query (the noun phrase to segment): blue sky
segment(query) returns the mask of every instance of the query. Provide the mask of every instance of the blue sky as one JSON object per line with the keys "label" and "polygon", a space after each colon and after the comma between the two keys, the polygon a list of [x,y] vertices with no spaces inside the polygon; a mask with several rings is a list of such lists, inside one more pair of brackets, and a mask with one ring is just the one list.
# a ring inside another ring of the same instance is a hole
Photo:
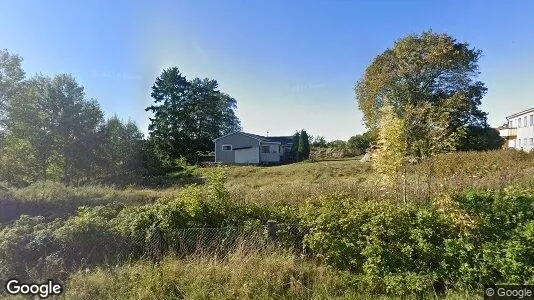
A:
{"label": "blue sky", "polygon": [[28,75],[70,73],[85,87],[87,95],[98,100],[107,116],[116,114],[125,119],[134,119],[145,133],[149,118],[143,109],[151,103],[150,87],[163,68],[177,65],[187,77],[210,77],[219,81],[221,89],[237,99],[239,116],[245,131],[258,134],[287,135],[305,127],[310,134],[326,136],[327,140],[346,139],[365,130],[354,96],[353,87],[373,58],[392,45],[395,40],[405,35],[431,29],[436,32],[445,32],[483,51],[480,67],[481,79],[489,89],[481,108],[489,113],[488,121],[493,127],[502,124],[506,115],[534,106],[534,1],[394,1],[349,0],[329,1],[96,1],[52,1],[0,0],[0,46],[25,58],[23,66]]}

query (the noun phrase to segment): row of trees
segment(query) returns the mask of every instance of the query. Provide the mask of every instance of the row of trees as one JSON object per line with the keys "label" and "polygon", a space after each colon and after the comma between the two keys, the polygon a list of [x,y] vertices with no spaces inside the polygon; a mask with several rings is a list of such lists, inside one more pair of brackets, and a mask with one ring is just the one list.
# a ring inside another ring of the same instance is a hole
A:
{"label": "row of trees", "polygon": [[347,149],[354,149],[364,152],[370,148],[375,139],[374,138],[369,131],[362,134],[358,134],[351,137],[346,141],[340,140],[335,140],[327,142],[325,138],[321,136],[311,137],[310,135],[310,146],[317,148],[324,148]]}
{"label": "row of trees", "polygon": [[154,114],[149,127],[150,136],[146,139],[133,121],[124,122],[117,117],[106,119],[97,101],[86,97],[83,87],[71,75],[61,74],[54,76],[37,75],[27,78],[22,67],[22,58],[5,50],[0,50],[0,180],[18,186],[23,186],[33,182],[47,180],[60,181],[66,184],[81,184],[94,182],[120,184],[138,183],[149,177],[166,174],[183,166],[184,158],[190,163],[194,163],[199,153],[213,151],[213,139],[227,133],[241,130],[239,119],[235,116],[236,100],[218,90],[218,82],[209,78],[188,80],[175,67],[164,70],[152,88],[153,105],[146,109]]}
{"label": "row of trees", "polygon": [[123,122],[117,116],[105,120],[102,110],[95,100],[87,99],[82,86],[77,83],[74,77],[64,74],[53,76],[35,75],[27,79],[21,65],[22,57],[12,54],[3,49],[0,53],[0,180],[19,186],[42,180],[62,181],[66,184],[96,181],[111,183],[131,181],[136,177],[143,175],[142,165],[143,134],[132,121]]}

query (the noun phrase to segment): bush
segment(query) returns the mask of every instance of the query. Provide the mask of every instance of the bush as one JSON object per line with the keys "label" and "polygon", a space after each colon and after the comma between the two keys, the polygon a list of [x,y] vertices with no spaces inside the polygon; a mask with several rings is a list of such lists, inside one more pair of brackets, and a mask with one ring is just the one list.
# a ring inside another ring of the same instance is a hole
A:
{"label": "bush", "polygon": [[303,221],[312,228],[305,242],[319,258],[336,267],[362,276],[363,286],[370,292],[403,295],[413,293],[429,292],[435,290],[439,292],[448,287],[477,288],[484,284],[507,283],[534,283],[534,250],[530,247],[534,234],[534,190],[510,188],[501,191],[472,191],[466,194],[443,199],[438,199],[429,205],[417,204],[400,204],[388,201],[367,202],[341,195],[323,196],[310,200],[302,211]]}
{"label": "bush", "polygon": [[[98,265],[113,264],[130,259],[137,259],[145,255],[147,250],[155,240],[155,234],[163,234],[166,245],[179,243],[181,229],[200,227],[217,228],[230,226],[248,228],[263,224],[270,219],[287,220],[292,211],[276,206],[269,207],[242,203],[233,203],[228,200],[228,193],[224,187],[225,169],[214,169],[208,179],[207,189],[194,185],[184,189],[174,196],[163,197],[153,204],[137,206],[127,206],[119,202],[110,203],[102,206],[88,207],[79,207],[75,215],[66,220],[56,219],[51,222],[42,217],[21,216],[18,220],[0,230],[0,256],[2,280],[15,276],[21,279],[40,279],[55,278],[64,279],[66,275],[73,270]],[[165,251],[159,247],[157,251]]]}

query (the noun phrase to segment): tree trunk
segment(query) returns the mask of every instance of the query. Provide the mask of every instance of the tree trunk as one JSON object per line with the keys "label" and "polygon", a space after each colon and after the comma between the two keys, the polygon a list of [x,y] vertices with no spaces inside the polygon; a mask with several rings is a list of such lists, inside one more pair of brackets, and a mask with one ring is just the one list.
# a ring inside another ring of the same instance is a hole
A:
{"label": "tree trunk", "polygon": [[407,173],[407,168],[405,163],[404,168],[403,185],[403,200],[406,205],[407,202],[407,177],[406,179]]}

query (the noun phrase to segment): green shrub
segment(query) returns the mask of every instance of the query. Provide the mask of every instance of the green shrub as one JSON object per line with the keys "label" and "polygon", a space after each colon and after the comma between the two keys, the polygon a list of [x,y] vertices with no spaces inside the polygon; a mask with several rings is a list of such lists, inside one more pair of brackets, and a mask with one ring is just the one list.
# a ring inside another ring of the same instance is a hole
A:
{"label": "green shrub", "polygon": [[301,212],[303,220],[311,228],[305,242],[317,256],[337,268],[349,270],[353,273],[362,275],[363,287],[374,293],[388,293],[400,295],[441,290],[447,287],[477,288],[484,284],[501,283],[530,283],[534,281],[534,251],[531,246],[534,235],[534,191],[528,189],[508,188],[502,191],[473,191],[443,200],[437,200],[429,205],[417,204],[401,204],[385,200],[372,202],[364,201],[341,195],[322,196],[310,200]]}

